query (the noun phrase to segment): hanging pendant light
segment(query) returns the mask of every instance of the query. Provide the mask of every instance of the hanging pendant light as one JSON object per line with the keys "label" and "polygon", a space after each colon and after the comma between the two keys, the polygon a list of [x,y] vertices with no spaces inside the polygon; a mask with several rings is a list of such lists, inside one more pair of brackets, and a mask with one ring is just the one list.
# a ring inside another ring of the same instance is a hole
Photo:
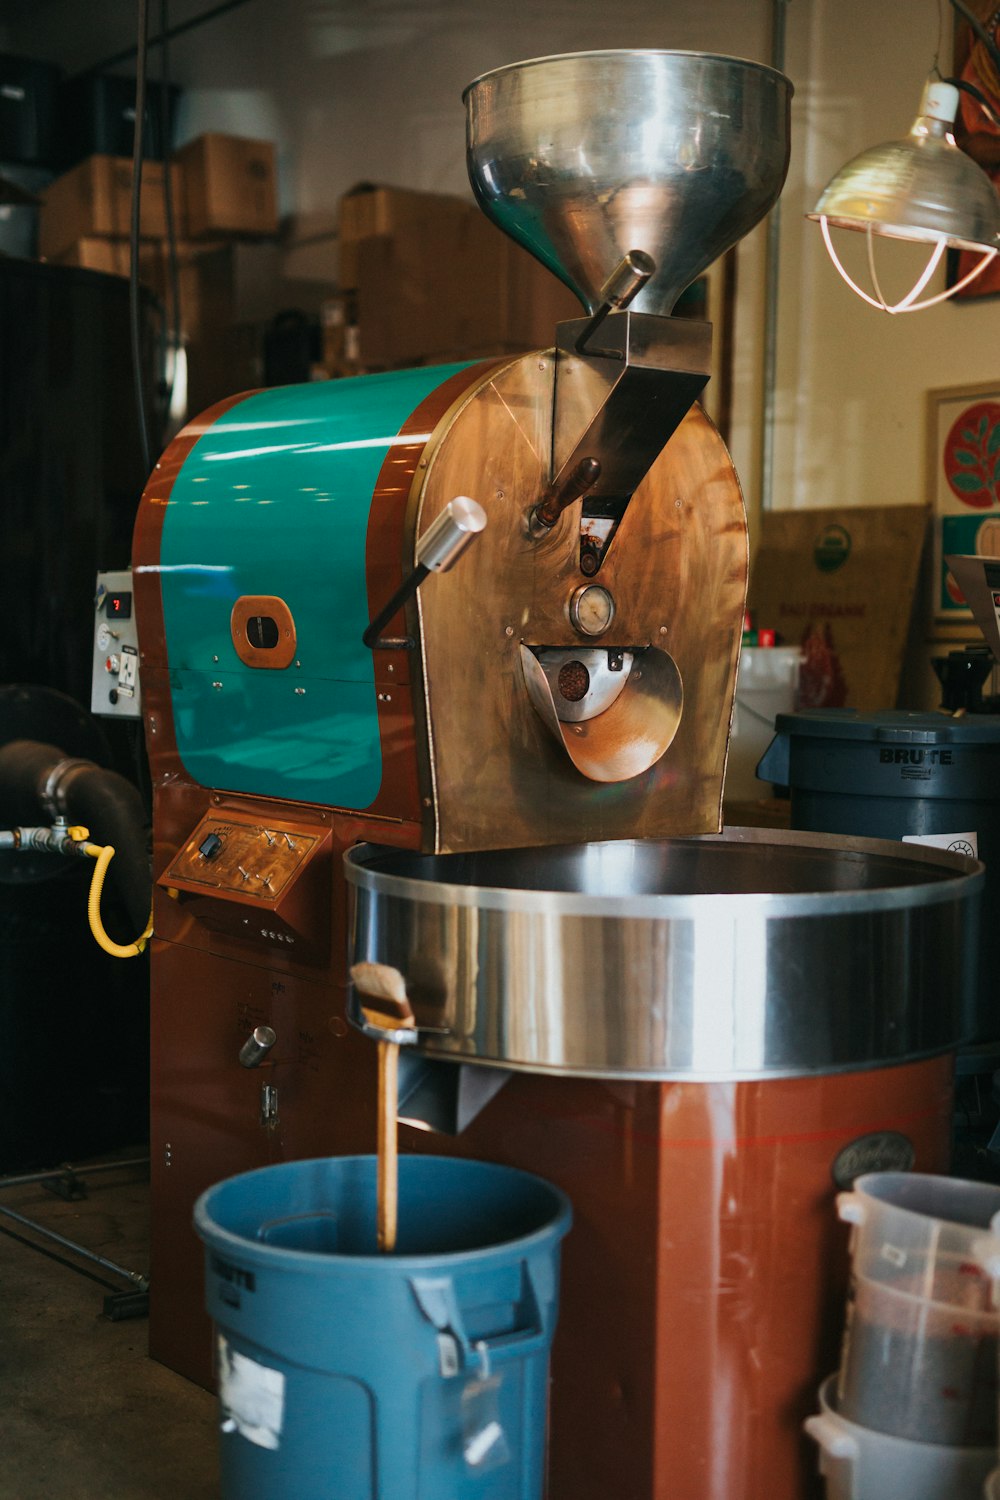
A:
{"label": "hanging pendant light", "polygon": [[[989,176],[957,146],[952,130],[958,107],[959,89],[943,81],[929,80],[925,87],[919,113],[907,137],[869,149],[846,164],[829,183],[812,213],[805,217],[819,222],[827,249],[838,272],[857,295],[875,308],[891,314],[926,309],[963,289],[986,269],[1000,250],[1000,198]],[[927,244],[932,248],[928,262],[914,286],[899,302],[889,303],[882,292],[875,265],[874,239],[878,236]],[[864,231],[867,240],[869,272],[874,296],[862,289],[845,270],[834,248],[829,226]],[[942,293],[918,300],[948,247],[983,254],[972,271]]]}

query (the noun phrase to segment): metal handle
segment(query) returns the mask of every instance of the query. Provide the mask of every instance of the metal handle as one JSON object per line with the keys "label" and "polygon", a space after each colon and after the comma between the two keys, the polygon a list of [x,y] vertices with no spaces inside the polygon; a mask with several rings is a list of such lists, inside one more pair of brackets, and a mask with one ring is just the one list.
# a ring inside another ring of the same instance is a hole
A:
{"label": "metal handle", "polygon": [[276,1032],[268,1025],[261,1025],[256,1027],[241,1047],[238,1056],[239,1063],[244,1067],[250,1069],[259,1066],[276,1042]]}
{"label": "metal handle", "polygon": [[486,513],[478,503],[466,496],[457,496],[448,503],[416,545],[416,567],[373,619],[361,637],[368,649],[411,647],[415,644],[409,637],[380,641],[381,632],[399,609],[414,593],[431,571],[447,572],[486,526]]}
{"label": "metal handle", "polygon": [[444,572],[449,570],[487,525],[487,516],[481,505],[467,496],[458,496],[451,500],[416,545],[416,563],[426,571]]}
{"label": "metal handle", "polygon": [[588,456],[581,459],[561,484],[550,485],[532,511],[529,522],[529,530],[533,536],[541,536],[551,529],[565,509],[594,486],[601,474],[601,463],[594,457]]}
{"label": "metal handle", "polygon": [[411,1276],[410,1284],[421,1312],[438,1332],[443,1366],[448,1358],[448,1342],[442,1345],[441,1338],[452,1341],[451,1347],[455,1358],[453,1367],[449,1364],[447,1374],[457,1374],[460,1368],[476,1369],[481,1379],[489,1375],[492,1355],[502,1349],[505,1355],[515,1351],[520,1355],[527,1352],[525,1346],[544,1337],[544,1326],[531,1264],[526,1260],[521,1263],[525,1308],[525,1321],[521,1326],[501,1334],[471,1339],[465,1327],[453,1280],[450,1276],[436,1277]]}
{"label": "metal handle", "polygon": [[[838,1424],[824,1414],[809,1417],[804,1424],[805,1430],[823,1450],[827,1460],[824,1472],[829,1479],[834,1473],[850,1479],[859,1455],[857,1442]],[[836,1470],[832,1470],[831,1464],[837,1465]],[[850,1495],[854,1493],[852,1484]]]}

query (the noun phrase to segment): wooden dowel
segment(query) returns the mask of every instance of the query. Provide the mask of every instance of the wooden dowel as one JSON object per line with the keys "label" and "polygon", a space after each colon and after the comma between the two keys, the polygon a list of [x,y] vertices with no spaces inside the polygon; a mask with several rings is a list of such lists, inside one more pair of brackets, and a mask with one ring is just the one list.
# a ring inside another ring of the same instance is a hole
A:
{"label": "wooden dowel", "polygon": [[398,1044],[381,1041],[378,1045],[378,1136],[377,1189],[377,1242],[379,1251],[387,1253],[394,1251],[397,1231],[398,1181],[397,1139],[398,1077]]}

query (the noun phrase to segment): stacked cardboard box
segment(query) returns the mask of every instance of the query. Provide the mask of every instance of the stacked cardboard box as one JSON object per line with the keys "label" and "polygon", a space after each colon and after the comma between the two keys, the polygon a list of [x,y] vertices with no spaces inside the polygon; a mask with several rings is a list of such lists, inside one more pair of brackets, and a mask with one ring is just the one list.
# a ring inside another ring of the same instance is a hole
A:
{"label": "stacked cardboard box", "polygon": [[[172,159],[171,175],[181,327],[188,357],[189,407],[194,412],[228,394],[260,384],[260,329],[286,302],[289,292],[279,284],[276,238],[278,228],[275,148],[271,143],[209,133],[184,146]],[[121,275],[128,275],[133,171],[130,159],[99,155],[89,157],[51,184],[45,195],[40,222],[40,254],[48,260]],[[164,304],[169,326],[174,324],[172,281],[169,268],[163,163],[148,160],[143,166],[140,226],[139,273]]]}
{"label": "stacked cardboard box", "polygon": [[[44,259],[55,260],[68,256],[79,241],[93,238],[127,242],[130,230],[132,185],[132,163],[129,159],[106,156],[92,156],[54,181],[45,191],[39,225],[39,252]],[[140,236],[145,240],[161,240],[166,232],[163,163],[149,162],[144,165],[140,223]]]}
{"label": "stacked cardboard box", "polygon": [[[322,340],[322,357],[308,374],[327,377],[526,351],[551,345],[557,323],[582,313],[575,297],[529,255],[499,232],[472,202],[458,197],[364,183],[347,193],[335,210],[300,215],[288,227],[279,247],[273,145],[208,134],[175,153],[172,170],[179,296],[189,373],[189,408],[193,413],[223,397],[261,384],[265,331],[281,313],[295,309],[314,318]],[[127,159],[94,155],[57,180],[47,192],[41,220],[41,254],[50,259],[121,275],[128,274],[132,170]],[[173,324],[172,283],[166,250],[162,163],[144,165],[139,273],[165,304],[168,327]]]}
{"label": "stacked cardboard box", "polygon": [[193,240],[217,239],[221,236],[252,237],[273,237],[278,231],[275,146],[271,143],[217,134],[204,134],[179,150],[174,158],[180,181],[182,214],[186,235]]}
{"label": "stacked cardboard box", "polygon": [[[171,173],[177,238],[196,241],[276,236],[278,228],[275,153],[272,143],[218,135],[204,135],[180,150],[173,158]],[[40,223],[40,254],[47,259],[63,258],[80,239],[97,237],[113,240],[128,240],[130,230],[133,170],[131,159],[95,154],[55,180],[45,192]],[[167,231],[164,192],[164,170],[162,162],[146,161],[143,165],[140,234],[143,239],[162,240]]]}
{"label": "stacked cardboard box", "polygon": [[341,199],[339,228],[340,282],[344,305],[344,345],[352,348],[357,369],[379,369],[521,352],[551,345],[557,322],[582,315],[577,299],[530,255],[496,229],[477,206],[460,198],[362,183]]}

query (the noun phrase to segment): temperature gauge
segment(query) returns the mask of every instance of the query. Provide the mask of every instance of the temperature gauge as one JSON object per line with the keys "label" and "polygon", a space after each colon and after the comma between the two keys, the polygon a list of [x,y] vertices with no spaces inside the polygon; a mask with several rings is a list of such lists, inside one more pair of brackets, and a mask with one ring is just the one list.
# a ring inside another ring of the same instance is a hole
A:
{"label": "temperature gauge", "polygon": [[575,591],[570,601],[569,610],[571,622],[576,630],[581,634],[592,637],[601,635],[610,627],[615,613],[614,601],[610,593],[600,584],[583,585]]}

